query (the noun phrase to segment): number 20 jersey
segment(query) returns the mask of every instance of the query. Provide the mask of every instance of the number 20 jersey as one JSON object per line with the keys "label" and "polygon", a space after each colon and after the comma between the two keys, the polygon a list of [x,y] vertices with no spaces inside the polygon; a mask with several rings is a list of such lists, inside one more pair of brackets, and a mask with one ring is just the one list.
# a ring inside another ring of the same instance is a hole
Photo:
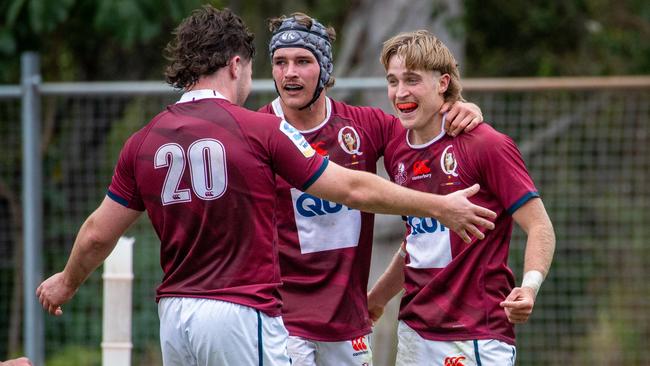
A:
{"label": "number 20 jersey", "polygon": [[160,260],[164,275],[157,292],[157,300],[163,297],[191,297],[221,300],[252,307],[274,317],[281,314],[277,288],[280,284],[275,210],[276,200],[275,189],[276,173],[295,186],[305,189],[324,171],[327,162],[313,150],[293,127],[276,117],[247,110],[231,103],[212,90],[198,90],[185,93],[178,104],[169,106],[142,129],[129,138],[122,149],[108,194],[113,200],[135,210],[146,210],[161,243]]}
{"label": "number 20 jersey", "polygon": [[407,130],[388,145],[385,156],[386,169],[394,182],[413,189],[439,194],[447,194],[480,183],[481,189],[469,201],[497,212],[494,230],[485,230],[485,239],[468,244],[433,218],[406,217],[406,244],[405,291],[401,304],[399,317],[425,339],[440,341],[455,341],[477,339],[495,339],[514,344],[514,330],[499,303],[504,300],[514,286],[514,276],[507,264],[509,246],[513,225],[512,213],[538,194],[515,144],[511,139],[484,123],[473,130],[453,138],[442,132],[430,142],[422,145],[411,145],[407,140]]}

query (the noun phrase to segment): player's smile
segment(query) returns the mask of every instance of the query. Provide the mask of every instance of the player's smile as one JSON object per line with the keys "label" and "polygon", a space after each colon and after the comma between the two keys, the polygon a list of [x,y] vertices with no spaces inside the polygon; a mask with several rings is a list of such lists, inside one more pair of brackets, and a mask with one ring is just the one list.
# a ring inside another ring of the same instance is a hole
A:
{"label": "player's smile", "polygon": [[437,135],[440,131],[441,116],[437,115],[444,101],[443,94],[447,86],[441,82],[441,73],[419,69],[409,69],[405,64],[403,57],[394,55],[389,61],[386,75],[388,96],[401,122],[404,127],[415,131],[417,143],[423,143]]}
{"label": "player's smile", "polygon": [[403,114],[408,114],[415,111],[417,109],[418,105],[417,103],[413,102],[400,102],[396,103],[396,108]]}

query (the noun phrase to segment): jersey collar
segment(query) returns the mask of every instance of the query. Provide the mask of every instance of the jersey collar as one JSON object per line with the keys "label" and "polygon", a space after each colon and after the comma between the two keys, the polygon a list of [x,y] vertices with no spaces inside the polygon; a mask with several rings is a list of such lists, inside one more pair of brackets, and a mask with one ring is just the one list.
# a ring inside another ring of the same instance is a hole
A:
{"label": "jersey collar", "polygon": [[[325,97],[326,107],[326,115],[324,120],[315,127],[311,129],[307,130],[299,130],[299,132],[304,133],[309,133],[317,130],[323,127],[329,120],[331,116],[331,109],[332,111],[331,101],[329,97]],[[280,99],[278,96],[271,104],[275,115],[285,120],[284,114],[281,105]],[[292,122],[286,121],[290,124]]]}
{"label": "jersey collar", "polygon": [[191,102],[203,99],[212,99],[216,98],[228,100],[228,99],[216,90],[208,89],[200,89],[198,90],[194,90],[186,92],[182,95],[180,99],[177,103],[182,103]]}
{"label": "jersey collar", "polygon": [[444,137],[446,133],[444,126],[445,126],[446,117],[447,113],[445,113],[442,120],[441,125],[441,130],[439,134],[429,141],[422,144],[412,144],[410,141],[409,137],[412,131],[411,130],[407,130],[406,137],[406,141],[409,147],[413,148],[414,149],[422,149],[427,147],[433,144],[437,141]]}

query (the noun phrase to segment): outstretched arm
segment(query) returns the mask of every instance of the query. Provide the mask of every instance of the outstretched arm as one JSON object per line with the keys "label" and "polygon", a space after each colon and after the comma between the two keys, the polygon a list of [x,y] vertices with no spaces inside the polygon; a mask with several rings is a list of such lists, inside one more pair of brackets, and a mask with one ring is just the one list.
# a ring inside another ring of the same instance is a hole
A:
{"label": "outstretched arm", "polygon": [[527,234],[527,242],[525,251],[524,270],[524,278],[521,287],[515,287],[501,305],[505,310],[510,322],[515,323],[523,323],[527,321],[533,309],[537,292],[548,272],[552,261],[555,247],[555,237],[552,224],[548,216],[541,199],[535,197],[525,204],[513,214],[513,219]]}
{"label": "outstretched arm", "polygon": [[368,311],[370,320],[374,323],[382,316],[385,307],[388,302],[403,289],[404,283],[404,274],[405,258],[404,243],[402,243],[398,251],[394,256],[390,264],[384,273],[380,277],[372,288],[368,293]]}
{"label": "outstretched arm", "polygon": [[126,208],[106,196],[101,204],[86,220],[80,229],[74,244],[69,258],[63,271],[55,274],[43,282],[37,289],[36,293],[43,308],[53,315],[60,316],[62,312],[60,306],[70,300],[84,281],[108,256],[116,245],[118,239],[139,216],[142,212]]}
{"label": "outstretched arm", "polygon": [[468,198],[480,190],[478,185],[443,196],[413,190],[394,184],[387,180],[370,173],[351,170],[330,162],[320,177],[307,189],[308,193],[364,211],[368,212],[436,218],[444,225],[459,234],[466,242],[470,242],[470,234],[482,240],[485,236],[478,230],[477,225],[493,230],[494,224],[489,220],[497,216],[494,212],[471,203]]}
{"label": "outstretched arm", "polygon": [[463,132],[469,132],[481,123],[483,122],[483,118],[481,110],[475,103],[458,101],[453,103],[448,102],[443,104],[440,110],[441,114],[447,113],[445,121],[445,129],[450,136],[455,136]]}

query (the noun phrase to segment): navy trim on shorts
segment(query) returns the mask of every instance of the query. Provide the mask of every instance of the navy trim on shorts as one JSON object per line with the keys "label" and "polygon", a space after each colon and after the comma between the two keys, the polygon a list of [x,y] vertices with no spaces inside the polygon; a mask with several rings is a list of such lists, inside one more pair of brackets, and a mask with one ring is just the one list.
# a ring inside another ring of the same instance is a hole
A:
{"label": "navy trim on shorts", "polygon": [[119,204],[124,206],[128,208],[129,202],[125,199],[115,194],[109,190],[107,192],[107,196]]}
{"label": "navy trim on shorts", "polygon": [[535,191],[533,192],[529,192],[527,193],[513,204],[510,208],[507,209],[507,214],[511,215],[518,209],[531,199],[536,197],[540,197],[539,193]]}
{"label": "navy trim on shorts", "polygon": [[325,170],[329,162],[329,159],[325,158],[319,169],[315,172],[309,180],[305,183],[301,189],[302,191],[306,191],[323,173]]}
{"label": "navy trim on shorts", "polygon": [[482,365],[481,362],[480,357],[478,344],[478,340],[473,340],[474,345],[474,349],[476,361],[477,366],[481,366]]}
{"label": "navy trim on shorts", "polygon": [[262,321],[261,317],[260,312],[259,310],[256,310],[257,314],[258,324],[258,350],[259,366],[263,366],[263,350],[262,331]]}

